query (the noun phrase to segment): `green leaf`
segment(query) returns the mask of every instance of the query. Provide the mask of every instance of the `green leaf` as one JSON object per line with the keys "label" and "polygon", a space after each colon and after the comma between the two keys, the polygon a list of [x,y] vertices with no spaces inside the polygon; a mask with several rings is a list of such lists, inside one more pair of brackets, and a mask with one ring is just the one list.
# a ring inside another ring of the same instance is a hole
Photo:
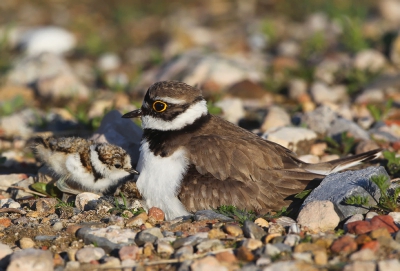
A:
{"label": "green leaf", "polygon": [[302,199],[304,199],[311,193],[312,189],[308,189],[310,190],[305,190],[295,195],[295,198]]}
{"label": "green leaf", "polygon": [[38,182],[31,185],[30,188],[38,192],[49,196],[52,197],[60,198],[62,195],[62,193],[55,185],[47,183]]}

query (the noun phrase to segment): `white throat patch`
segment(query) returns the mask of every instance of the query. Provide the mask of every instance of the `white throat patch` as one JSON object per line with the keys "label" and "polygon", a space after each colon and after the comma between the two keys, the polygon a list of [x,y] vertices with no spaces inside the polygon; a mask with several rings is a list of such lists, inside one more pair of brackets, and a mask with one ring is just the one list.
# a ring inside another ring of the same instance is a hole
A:
{"label": "white throat patch", "polygon": [[165,131],[172,130],[178,130],[188,125],[192,124],[195,120],[208,113],[207,105],[205,100],[202,100],[192,105],[184,112],[179,115],[174,119],[170,121],[165,121],[161,119],[150,116],[142,116],[142,129],[152,129]]}
{"label": "white throat patch", "polygon": [[137,187],[144,199],[147,208],[158,207],[164,211],[167,220],[170,220],[176,217],[187,215],[189,214],[183,205],[179,200],[177,196],[183,176],[187,169],[188,163],[184,149],[180,149],[174,152],[171,156],[167,157],[156,156],[150,151],[148,142],[143,139],[141,147],[139,161],[137,169],[140,173],[137,183]]}

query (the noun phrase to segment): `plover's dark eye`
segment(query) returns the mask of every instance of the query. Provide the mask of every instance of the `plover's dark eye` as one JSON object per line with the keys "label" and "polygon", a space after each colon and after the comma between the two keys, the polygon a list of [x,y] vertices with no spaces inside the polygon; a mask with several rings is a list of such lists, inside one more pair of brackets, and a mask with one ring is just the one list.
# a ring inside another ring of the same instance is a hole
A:
{"label": "plover's dark eye", "polygon": [[114,165],[116,169],[117,167],[117,169],[121,168],[121,164],[118,164],[118,163]]}
{"label": "plover's dark eye", "polygon": [[165,102],[159,101],[155,101],[153,104],[153,109],[157,112],[162,112],[166,110],[167,108],[167,104]]}

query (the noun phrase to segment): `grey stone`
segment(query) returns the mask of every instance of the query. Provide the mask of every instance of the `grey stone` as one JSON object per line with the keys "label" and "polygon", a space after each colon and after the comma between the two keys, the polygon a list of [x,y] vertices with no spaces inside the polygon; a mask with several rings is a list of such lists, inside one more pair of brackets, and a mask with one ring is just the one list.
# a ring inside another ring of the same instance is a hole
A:
{"label": "grey stone", "polygon": [[275,247],[279,249],[280,252],[290,252],[292,251],[291,246],[283,243],[278,243],[273,245],[275,246]]}
{"label": "grey stone", "polygon": [[108,253],[116,249],[120,249],[124,246],[135,244],[135,239],[136,233],[129,229],[121,229],[117,226],[109,226],[111,227],[96,229],[91,229],[87,227],[82,228],[77,231],[77,237],[84,240],[84,243],[88,245],[93,243],[97,244],[97,246],[102,248]]}
{"label": "grey stone", "polygon": [[58,237],[56,236],[40,235],[39,235],[35,237],[35,241],[52,241],[56,239]]}
{"label": "grey stone", "polygon": [[313,263],[312,257],[312,253],[308,252],[296,252],[292,254],[293,258],[296,260],[303,261],[309,263]]}
{"label": "grey stone", "polygon": [[105,251],[102,248],[98,247],[85,247],[87,248],[83,248],[77,251],[75,258],[81,263],[89,263],[94,260],[98,260],[104,256],[105,255]]}
{"label": "grey stone", "polygon": [[264,268],[263,271],[283,271],[281,270],[290,271],[298,271],[299,269],[299,267],[295,261],[286,261],[282,262],[277,262],[270,265]]}
{"label": "grey stone", "polygon": [[53,271],[53,259],[51,251],[45,251],[38,249],[28,248],[30,249],[21,250],[16,252],[11,255],[10,259],[10,263],[8,267],[7,266],[7,271],[24,271],[28,270],[33,271]]}
{"label": "grey stone", "polygon": [[324,178],[324,179],[318,187],[311,192],[302,205],[303,208],[308,203],[314,201],[320,201],[327,200],[333,203],[336,211],[342,220],[355,214],[364,214],[368,212],[368,208],[349,205],[344,204],[344,200],[349,197],[355,195],[369,197],[369,205],[372,206],[376,205],[380,197],[380,192],[378,188],[370,179],[371,176],[382,175],[388,176],[388,183],[390,178],[383,167],[369,167],[365,169],[354,171],[348,171],[341,173],[337,173],[331,174]]}
{"label": "grey stone", "polygon": [[[343,268],[343,271],[361,271],[359,270],[368,271],[376,271],[376,263],[372,261],[355,261],[355,262],[348,264]],[[386,269],[383,270],[387,271]]]}
{"label": "grey stone", "polygon": [[112,110],[105,115],[102,120],[99,128],[90,139],[99,142],[105,142],[119,146],[128,152],[131,158],[132,167],[136,167],[139,157],[139,149],[142,136],[142,132],[141,128],[136,125],[132,120],[126,119],[121,118],[121,113],[116,110]]}
{"label": "grey stone", "polygon": [[174,258],[176,258],[180,260],[185,260],[192,259],[193,255],[193,246],[189,245],[185,245],[176,250],[174,254]]}
{"label": "grey stone", "polygon": [[146,232],[146,230],[138,233],[135,238],[135,243],[139,246],[141,246],[145,244],[146,243],[150,243],[154,244],[158,239],[158,237],[154,235],[149,232]]}
{"label": "grey stone", "polygon": [[184,238],[177,239],[173,244],[173,247],[176,249],[180,248],[180,247],[189,245],[194,246],[201,242],[205,239],[195,235],[191,235],[191,236]]}
{"label": "grey stone", "polygon": [[369,140],[370,138],[369,134],[362,128],[354,122],[343,118],[336,118],[331,124],[327,131],[327,135],[334,138],[340,139],[342,133],[346,132],[351,134],[355,139],[364,140]]}
{"label": "grey stone", "polygon": [[196,246],[198,254],[199,253],[203,253],[205,252],[219,250],[224,248],[224,246],[220,240],[216,239],[207,239],[203,241]]}
{"label": "grey stone", "polygon": [[261,240],[261,238],[267,234],[262,228],[254,223],[255,222],[249,221],[248,220],[244,222],[243,229],[243,233],[245,237],[250,238]]}
{"label": "grey stone", "polygon": [[267,255],[271,257],[273,257],[280,253],[280,252],[279,248],[271,244],[267,244],[264,246],[263,253],[263,254]]}
{"label": "grey stone", "polygon": [[200,210],[202,211],[197,211],[194,216],[194,219],[195,221],[210,220],[216,219],[220,221],[226,222],[233,221],[233,219],[224,215],[217,213],[211,210]]}
{"label": "grey stone", "polygon": [[307,125],[307,127],[319,134],[325,134],[331,126],[333,121],[338,118],[338,115],[327,106],[321,106],[314,110],[315,111],[308,112],[302,116],[301,121],[302,123]]}
{"label": "grey stone", "polygon": [[299,243],[300,239],[301,239],[299,235],[293,234],[289,234],[285,236],[284,244],[285,244],[292,247]]}

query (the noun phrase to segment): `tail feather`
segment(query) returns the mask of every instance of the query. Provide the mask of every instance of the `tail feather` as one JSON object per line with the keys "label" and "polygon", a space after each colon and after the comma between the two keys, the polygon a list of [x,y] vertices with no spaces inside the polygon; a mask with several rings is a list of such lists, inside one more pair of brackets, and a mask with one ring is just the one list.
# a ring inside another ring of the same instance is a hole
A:
{"label": "tail feather", "polygon": [[322,163],[314,164],[307,164],[303,167],[306,171],[314,173],[323,175],[327,175],[333,173],[355,166],[364,162],[367,162],[378,158],[382,150],[380,149],[376,149],[371,151],[370,151],[356,155],[326,162]]}

